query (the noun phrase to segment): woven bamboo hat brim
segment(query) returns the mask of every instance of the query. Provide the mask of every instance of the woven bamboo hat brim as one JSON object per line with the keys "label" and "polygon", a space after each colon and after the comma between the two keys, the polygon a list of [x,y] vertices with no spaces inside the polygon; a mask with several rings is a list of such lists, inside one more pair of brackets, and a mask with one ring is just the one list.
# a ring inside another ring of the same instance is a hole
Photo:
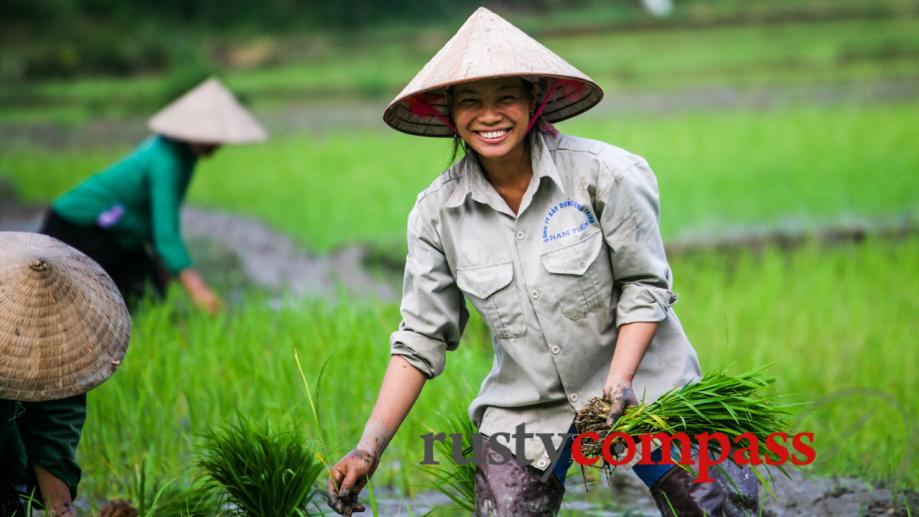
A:
{"label": "woven bamboo hat brim", "polygon": [[51,237],[32,233],[0,232],[0,398],[23,401],[39,401],[59,399],[88,391],[110,377],[122,362],[130,338],[131,320],[123,299],[113,281],[97,263],[82,253]]}
{"label": "woven bamboo hat brim", "polygon": [[267,132],[256,120],[217,79],[210,78],[164,108],[149,120],[148,126],[154,132],[184,141],[200,143],[223,144],[238,144],[259,142],[267,139]]}
{"label": "woven bamboo hat brim", "polygon": [[[542,112],[543,118],[549,122],[558,122],[582,113],[597,104],[603,97],[602,89],[586,75],[495,13],[480,7],[395,98],[384,112],[384,121],[393,128],[409,134],[442,137],[453,136],[454,132],[447,124],[447,99],[445,93],[447,87],[460,83],[489,78],[512,76],[522,76],[531,78],[556,79],[557,88]],[[433,114],[431,107],[438,112]]]}

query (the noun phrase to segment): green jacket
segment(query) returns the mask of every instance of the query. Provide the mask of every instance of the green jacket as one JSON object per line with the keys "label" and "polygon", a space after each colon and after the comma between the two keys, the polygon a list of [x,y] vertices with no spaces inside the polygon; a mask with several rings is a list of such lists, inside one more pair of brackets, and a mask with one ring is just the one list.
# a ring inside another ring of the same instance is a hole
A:
{"label": "green jacket", "polygon": [[86,415],[86,394],[80,394],[66,399],[42,402],[20,402],[0,399],[0,468],[0,482],[34,485],[33,465],[41,466],[67,484],[74,498],[81,475],[81,470],[75,459],[77,447]]}
{"label": "green jacket", "polygon": [[191,260],[181,237],[179,211],[197,160],[186,144],[161,136],[154,136],[144,142],[131,154],[107,169],[91,177],[54,201],[52,207],[60,216],[76,224],[87,226],[97,225],[107,229],[118,243],[129,250],[148,243],[152,244],[167,270],[173,274],[191,266]]}

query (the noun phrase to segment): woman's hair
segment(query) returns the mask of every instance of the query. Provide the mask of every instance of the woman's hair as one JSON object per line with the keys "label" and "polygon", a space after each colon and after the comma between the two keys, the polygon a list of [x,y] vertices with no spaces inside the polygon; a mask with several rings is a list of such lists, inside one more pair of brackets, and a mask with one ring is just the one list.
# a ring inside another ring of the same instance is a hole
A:
{"label": "woman's hair", "polygon": [[[454,133],[452,140],[452,151],[448,163],[448,167],[455,163],[460,155],[460,150],[462,150],[462,156],[474,151],[468,145],[459,135],[458,133]],[[525,95],[528,101],[532,102],[536,97],[537,91],[544,91],[545,87],[542,87],[541,80],[539,85],[535,82],[521,77],[521,81]],[[447,99],[447,116],[452,122],[453,118],[452,111],[453,86],[449,86],[446,93]],[[542,131],[543,125],[538,120],[533,126],[533,130]],[[529,146],[529,139],[525,139],[525,145]]]}

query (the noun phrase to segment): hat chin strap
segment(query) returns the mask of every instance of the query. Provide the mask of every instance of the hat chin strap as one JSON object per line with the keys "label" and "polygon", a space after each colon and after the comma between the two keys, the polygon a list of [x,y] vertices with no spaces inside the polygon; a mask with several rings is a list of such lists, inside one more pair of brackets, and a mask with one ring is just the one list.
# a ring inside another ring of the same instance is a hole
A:
{"label": "hat chin strap", "polygon": [[[541,115],[550,99],[553,97],[559,85],[558,79],[553,79],[550,83],[548,88],[539,105],[531,117],[527,126],[525,134],[528,134],[540,118]],[[554,130],[554,127],[548,126],[553,130]]]}

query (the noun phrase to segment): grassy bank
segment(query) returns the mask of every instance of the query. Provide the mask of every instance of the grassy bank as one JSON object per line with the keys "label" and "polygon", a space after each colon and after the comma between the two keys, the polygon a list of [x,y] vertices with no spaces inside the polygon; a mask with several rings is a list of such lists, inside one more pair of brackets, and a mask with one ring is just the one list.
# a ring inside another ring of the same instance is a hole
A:
{"label": "grassy bank", "polygon": [[[687,232],[721,232],[738,225],[812,224],[851,217],[894,217],[917,212],[919,147],[913,145],[919,103],[883,106],[791,107],[770,111],[692,112],[621,119],[585,116],[562,125],[564,131],[617,144],[647,158],[658,176],[662,198],[662,230],[667,238]],[[449,141],[407,136],[385,129],[320,136],[278,136],[264,145],[223,149],[214,159],[201,162],[189,193],[191,202],[258,217],[316,251],[326,251],[349,242],[370,242],[387,245],[403,243],[405,220],[417,194],[446,166]],[[104,167],[128,150],[75,150],[49,152],[34,148],[17,148],[0,154],[0,176],[10,179],[28,200],[48,201],[91,172]]]}
{"label": "grassy bank", "polygon": [[[807,247],[788,255],[772,250],[760,255],[690,255],[673,263],[680,300],[677,309],[706,369],[732,364],[735,371],[771,363],[777,390],[796,401],[821,401],[821,405],[796,427],[816,434],[817,463],[814,472],[845,475],[915,487],[919,481],[919,450],[908,440],[906,420],[919,412],[914,394],[919,390],[919,356],[913,342],[918,301],[905,286],[919,282],[919,238],[906,241],[885,241],[823,249]],[[395,306],[292,304],[275,311],[255,301],[215,320],[186,312],[183,300],[150,309],[136,320],[133,341],[124,365],[114,378],[90,394],[90,412],[79,457],[86,470],[82,491],[91,499],[128,492],[132,472],[145,461],[157,480],[191,481],[185,466],[198,436],[216,423],[239,412],[255,420],[292,421],[329,440],[334,455],[342,454],[355,444],[371,406],[388,356],[387,339],[399,320]],[[470,397],[491,366],[491,348],[484,328],[474,320],[460,349],[448,355],[445,375],[431,381],[389,451],[374,481],[411,492],[422,482],[417,468],[422,452],[419,436],[446,400]],[[317,382],[323,365],[327,365],[318,388],[322,430],[313,427],[307,400],[293,359],[299,352],[311,384]],[[856,387],[869,389],[857,392],[840,391]]]}

